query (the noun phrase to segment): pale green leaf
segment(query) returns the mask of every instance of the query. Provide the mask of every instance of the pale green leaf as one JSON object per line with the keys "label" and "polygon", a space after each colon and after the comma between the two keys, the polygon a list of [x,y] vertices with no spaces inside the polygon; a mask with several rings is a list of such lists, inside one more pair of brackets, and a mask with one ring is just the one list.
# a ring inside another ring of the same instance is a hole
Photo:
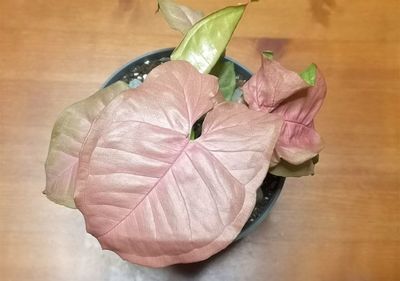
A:
{"label": "pale green leaf", "polygon": [[189,62],[194,66],[202,73],[209,73],[217,62],[231,38],[234,31],[242,16],[246,6],[246,5],[231,6],[220,10],[204,18],[194,25],[188,32],[180,44],[174,51],[171,56],[171,60],[185,60]]}

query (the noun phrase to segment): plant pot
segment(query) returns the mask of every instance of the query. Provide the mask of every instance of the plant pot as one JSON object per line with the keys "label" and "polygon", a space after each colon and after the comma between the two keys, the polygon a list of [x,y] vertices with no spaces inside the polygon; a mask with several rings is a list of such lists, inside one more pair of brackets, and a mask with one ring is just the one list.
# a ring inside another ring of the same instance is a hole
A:
{"label": "plant pot", "polygon": [[[258,194],[258,198],[254,209],[250,217],[237,237],[236,241],[246,236],[258,226],[268,215],[276,201],[280,193],[285,181],[284,177],[275,176],[268,173],[260,187]],[[116,72],[109,77],[102,87],[106,87],[117,81],[122,80],[126,82],[131,79],[138,78],[140,80],[144,79],[143,73],[148,73],[150,70],[169,58],[174,48],[167,48],[150,52],[134,59],[118,69]],[[250,71],[231,58],[225,56],[225,60],[232,61],[235,67],[235,71],[239,80],[248,80],[252,75]]]}

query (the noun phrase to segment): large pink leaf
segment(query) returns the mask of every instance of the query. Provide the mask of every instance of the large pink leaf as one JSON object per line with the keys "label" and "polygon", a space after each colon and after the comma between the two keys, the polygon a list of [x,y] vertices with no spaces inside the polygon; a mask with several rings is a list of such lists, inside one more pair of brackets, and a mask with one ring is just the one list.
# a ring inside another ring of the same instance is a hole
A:
{"label": "large pink leaf", "polygon": [[[218,90],[218,82],[213,76],[201,74],[187,62],[173,61],[161,65],[151,72],[142,86],[125,92],[111,103],[94,124],[83,147],[81,155],[75,200],[85,218],[87,231],[97,237],[102,247],[116,252],[123,258],[131,262],[154,267],[199,261],[207,258],[224,248],[233,241],[247,220],[255,204],[256,190],[266,175],[269,164],[268,158],[271,154],[279,133],[281,122],[279,116],[250,110],[245,105],[224,103],[218,105],[212,110]],[[189,134],[194,122],[210,110],[204,121],[202,135],[196,140],[189,140]]]}
{"label": "large pink leaf", "polygon": [[78,164],[78,158],[81,147],[92,123],[98,115],[110,101],[124,90],[128,89],[128,85],[121,81],[115,83],[104,89],[100,90],[86,99],[72,105],[62,112],[55,124],[52,132],[48,155],[45,166],[46,174],[46,187],[44,192],[49,199],[57,203],[73,208],[75,207],[73,197],[75,186],[75,181]]}
{"label": "large pink leaf", "polygon": [[276,165],[281,158],[291,164],[298,165],[313,158],[321,151],[323,144],[319,134],[315,131],[314,124],[314,118],[321,107],[326,94],[326,83],[321,73],[317,71],[316,83],[311,87],[305,83],[299,75],[282,67],[279,63],[268,58],[263,58],[263,64],[260,70],[243,86],[244,96],[250,108],[277,114],[283,117],[284,121],[280,137],[277,143],[272,161],[272,166]]}

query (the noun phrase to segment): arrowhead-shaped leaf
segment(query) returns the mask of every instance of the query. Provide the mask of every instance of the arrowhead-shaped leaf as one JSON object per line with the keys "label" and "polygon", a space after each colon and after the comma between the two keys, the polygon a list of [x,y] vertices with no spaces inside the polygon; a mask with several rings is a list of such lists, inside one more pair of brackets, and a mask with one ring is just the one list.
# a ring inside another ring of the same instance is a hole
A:
{"label": "arrowhead-shaped leaf", "polygon": [[185,60],[189,62],[194,66],[202,73],[209,73],[218,60],[225,49],[232,36],[232,35],[244,12],[246,5],[240,5],[236,6],[230,6],[215,12],[199,21],[190,29],[182,41],[174,51],[171,56],[171,60]]}
{"label": "arrowhead-shaped leaf", "polygon": [[[274,164],[282,159],[293,165],[299,165],[315,157],[321,150],[323,146],[321,138],[314,128],[314,118],[321,107],[326,94],[326,85],[325,80],[320,72],[316,68],[315,86],[310,87],[297,73],[288,70],[284,68],[277,62],[263,56],[263,63],[261,68],[243,87],[244,97],[250,108],[277,114],[283,117],[284,121],[280,137],[277,143],[274,154]],[[309,74],[313,72],[313,67],[308,70]]]}
{"label": "arrowhead-shaped leaf", "polygon": [[74,104],[69,107],[62,112],[55,124],[52,132],[50,145],[48,155],[45,166],[46,174],[46,187],[44,193],[50,200],[68,207],[75,208],[73,197],[75,186],[75,180],[78,163],[78,158],[81,147],[92,123],[98,115],[110,101],[124,90],[129,88],[125,82],[116,82],[108,87],[97,92],[93,95],[84,100]]}
{"label": "arrowhead-shaped leaf", "polygon": [[[158,267],[176,263],[185,263],[203,260],[223,249],[234,240],[250,215],[255,203],[257,189],[266,175],[274,145],[279,135],[281,120],[279,116],[250,110],[242,104],[226,103],[215,105],[214,100],[219,88],[216,77],[201,74],[186,61],[170,61],[154,69],[140,88],[128,90],[113,100],[94,123],[82,150],[75,199],[85,218],[87,231],[97,237],[103,248],[114,251],[127,261],[154,267]],[[190,140],[190,132],[194,123],[207,112],[201,136],[194,140]]]}
{"label": "arrowhead-shaped leaf", "polygon": [[172,0],[158,0],[159,7],[165,19],[171,28],[181,32],[184,34],[197,22],[204,16],[202,12],[194,10],[186,6],[178,4]]}

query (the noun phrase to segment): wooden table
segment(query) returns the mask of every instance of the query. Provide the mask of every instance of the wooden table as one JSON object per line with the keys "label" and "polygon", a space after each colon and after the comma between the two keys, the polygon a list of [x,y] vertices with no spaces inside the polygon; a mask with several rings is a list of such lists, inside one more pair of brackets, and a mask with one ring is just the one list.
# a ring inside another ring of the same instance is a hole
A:
{"label": "wooden table", "polygon": [[[150,269],[126,263],[113,253],[102,251],[94,238],[85,233],[83,219],[79,212],[53,204],[41,194],[45,184],[44,164],[53,123],[63,108],[93,93],[112,72],[123,63],[147,51],[177,45],[182,36],[168,28],[160,15],[155,15],[156,1],[142,0],[80,0],[1,0],[0,5],[0,160],[0,280],[60,281],[66,280],[203,280],[362,281],[400,281],[400,129],[400,46],[399,0],[380,0],[349,1],[339,0],[260,1],[250,4],[227,53],[254,70],[258,68],[260,50],[272,49],[284,65],[299,71],[311,62],[316,62],[324,72],[329,86],[328,98],[317,120],[317,127],[327,143],[315,176],[298,179],[289,179],[275,208],[267,221],[248,237],[207,261],[191,265],[181,265],[160,269]],[[237,1],[181,0],[193,7],[209,12]]]}

